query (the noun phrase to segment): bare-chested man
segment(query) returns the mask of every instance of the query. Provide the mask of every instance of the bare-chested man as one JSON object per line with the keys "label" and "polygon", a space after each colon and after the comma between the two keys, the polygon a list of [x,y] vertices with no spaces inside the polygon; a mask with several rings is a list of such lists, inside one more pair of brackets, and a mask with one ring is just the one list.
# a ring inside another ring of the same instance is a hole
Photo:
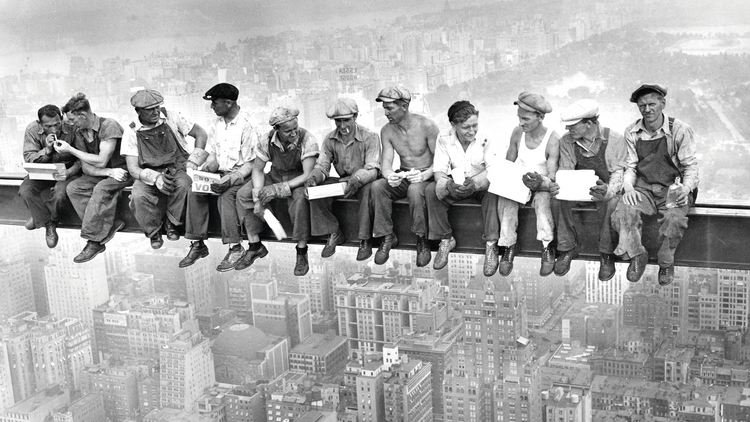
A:
{"label": "bare-chested man", "polygon": [[[555,259],[555,250],[549,246],[554,237],[554,224],[550,207],[550,184],[554,180],[557,171],[559,155],[559,137],[552,127],[548,128],[542,123],[546,114],[552,111],[552,107],[541,95],[523,91],[514,103],[518,107],[517,114],[520,125],[513,130],[506,156],[507,160],[517,162],[529,170],[523,177],[524,184],[533,191],[532,204],[535,208],[537,228],[537,240],[542,241],[542,255],[540,275],[547,276],[553,272]],[[517,243],[517,232],[519,203],[499,196],[498,201],[498,215],[500,222],[500,238],[497,245],[504,250],[499,263],[499,273],[503,276],[508,276],[513,268],[513,260],[518,250]],[[497,257],[486,255],[484,273],[488,277],[494,274]]]}
{"label": "bare-chested man", "polygon": [[[390,250],[398,244],[398,238],[393,231],[392,210],[392,201],[408,197],[412,223],[411,230],[418,236],[417,245],[417,266],[422,267],[430,263],[431,255],[427,235],[425,189],[433,177],[433,163],[436,141],[439,131],[437,124],[429,118],[410,113],[409,108],[411,95],[407,89],[396,87],[386,87],[380,93],[375,101],[383,103],[384,112],[389,122],[381,130],[382,148],[382,161],[381,170],[383,178],[375,181],[371,189],[371,198],[374,209],[373,237],[384,237],[383,241],[376,253],[374,260],[376,264],[383,265],[389,258]],[[400,170],[393,171],[394,151],[400,156]]]}

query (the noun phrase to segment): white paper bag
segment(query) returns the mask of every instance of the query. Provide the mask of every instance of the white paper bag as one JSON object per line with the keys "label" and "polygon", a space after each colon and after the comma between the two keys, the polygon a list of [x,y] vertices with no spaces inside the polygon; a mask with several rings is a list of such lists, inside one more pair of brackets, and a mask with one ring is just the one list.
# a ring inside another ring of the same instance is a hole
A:
{"label": "white paper bag", "polygon": [[488,191],[499,196],[524,204],[528,202],[531,197],[531,192],[523,183],[522,178],[529,170],[517,163],[505,159],[501,159],[491,165],[487,174],[488,180],[490,184]]}
{"label": "white paper bag", "polygon": [[189,169],[187,171],[188,176],[192,179],[192,192],[204,194],[218,195],[210,189],[210,185],[219,181],[221,177],[219,174],[200,171]]}
{"label": "white paper bag", "polygon": [[23,163],[23,168],[28,172],[30,180],[55,180],[53,175],[65,173],[66,167],[64,163]]}
{"label": "white paper bag", "polygon": [[465,181],[465,177],[464,170],[461,168],[455,168],[453,169],[452,169],[450,174],[452,177],[454,182],[459,185],[463,185]]}
{"label": "white paper bag", "polygon": [[591,202],[592,198],[589,192],[591,187],[595,186],[598,179],[594,170],[587,169],[585,170],[559,170],[556,175],[556,182],[559,186],[560,190],[556,198],[559,200],[581,202]]}

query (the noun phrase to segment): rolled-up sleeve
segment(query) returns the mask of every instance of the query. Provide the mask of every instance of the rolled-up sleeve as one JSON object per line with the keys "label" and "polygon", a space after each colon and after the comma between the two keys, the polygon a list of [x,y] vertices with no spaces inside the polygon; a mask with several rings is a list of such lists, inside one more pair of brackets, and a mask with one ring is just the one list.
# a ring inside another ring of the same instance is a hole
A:
{"label": "rolled-up sleeve", "polygon": [[327,177],[329,178],[332,159],[335,153],[333,142],[334,144],[334,140],[327,136],[324,140],[322,145],[321,152],[316,162],[315,168],[319,170]]}
{"label": "rolled-up sleeve", "polygon": [[569,134],[566,133],[560,140],[559,144],[560,146],[559,150],[560,152],[558,170],[574,170],[577,163],[577,159],[575,153],[575,144],[572,140]]}
{"label": "rolled-up sleeve", "polygon": [[317,140],[313,134],[309,132],[307,132],[302,142],[301,147],[302,148],[301,155],[301,161],[309,157],[317,157],[320,151],[319,146]]}
{"label": "rolled-up sleeve", "polygon": [[259,135],[256,129],[249,123],[243,128],[240,148],[241,156],[241,164],[252,162],[256,155],[256,146],[259,142]]}
{"label": "rolled-up sleeve", "polygon": [[622,186],[627,189],[634,186],[636,179],[636,171],[638,159],[636,148],[636,137],[634,133],[630,131],[632,126],[629,126],[625,131],[626,158]]}
{"label": "rolled-up sleeve", "polygon": [[271,131],[261,136],[261,137],[255,147],[255,156],[260,159],[266,162],[270,161],[269,146],[271,138]]}
{"label": "rolled-up sleeve", "polygon": [[451,170],[451,162],[449,153],[448,148],[446,144],[446,136],[448,141],[450,139],[450,135],[441,135],[438,140],[434,157],[433,162],[433,172],[441,172],[449,175]]}
{"label": "rolled-up sleeve", "polygon": [[380,169],[381,153],[381,144],[379,135],[375,133],[370,133],[364,138],[365,148],[365,159],[364,168],[368,170],[376,170]]}
{"label": "rolled-up sleeve", "polygon": [[53,154],[48,155],[44,153],[44,141],[39,142],[38,137],[40,136],[38,132],[39,128],[38,124],[32,123],[26,128],[24,136],[23,153],[24,161],[28,163],[45,163],[52,162]]}
{"label": "rolled-up sleeve", "polygon": [[129,127],[125,127],[122,139],[120,152],[122,156],[138,156],[137,137],[136,131]]}
{"label": "rolled-up sleeve", "polygon": [[622,188],[625,170],[627,166],[628,152],[626,143],[623,137],[616,133],[610,132],[607,149],[605,153],[605,159],[607,164],[610,177],[608,185],[613,192],[619,192]]}
{"label": "rolled-up sleeve", "polygon": [[694,132],[690,126],[683,124],[674,124],[674,146],[679,168],[682,170],[683,184],[692,190],[698,187],[699,181],[699,175],[697,159],[695,155],[696,146]]}

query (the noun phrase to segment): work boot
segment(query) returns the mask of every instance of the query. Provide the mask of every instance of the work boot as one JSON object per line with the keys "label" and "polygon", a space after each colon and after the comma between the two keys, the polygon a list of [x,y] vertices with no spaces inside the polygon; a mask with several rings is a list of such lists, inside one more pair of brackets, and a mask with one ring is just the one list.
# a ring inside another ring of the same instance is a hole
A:
{"label": "work boot", "polygon": [[157,233],[153,235],[150,239],[150,244],[152,248],[152,249],[156,250],[160,249],[163,245],[164,242],[161,234],[157,232]]}
{"label": "work boot", "polygon": [[669,285],[673,282],[674,278],[674,264],[672,264],[667,267],[660,267],[658,275],[658,281],[661,286],[665,286]]}
{"label": "work boot", "polygon": [[267,248],[262,244],[260,244],[258,249],[254,250],[250,249],[250,246],[243,256],[236,265],[234,269],[239,271],[245,269],[249,267],[253,264],[255,260],[259,258],[263,258],[267,256],[268,252]]}
{"label": "work boot", "polygon": [[84,263],[90,261],[99,254],[106,250],[106,246],[98,242],[88,240],[86,245],[84,248],[73,260],[76,263]]}
{"label": "work boot", "polygon": [[29,217],[25,223],[24,227],[28,230],[35,230],[36,228],[35,223],[32,217]]}
{"label": "work boot", "polygon": [[630,282],[638,282],[642,276],[645,270],[645,267],[648,261],[648,253],[644,253],[631,258],[629,266],[627,270],[626,277]]}
{"label": "work boot", "polygon": [[227,253],[221,263],[217,266],[216,270],[220,272],[224,272],[229,271],[234,269],[237,264],[244,255],[245,251],[241,244],[237,244],[237,245],[230,247]]}
{"label": "work boot", "polygon": [[513,262],[514,258],[517,253],[517,244],[505,247],[501,260],[500,260],[498,269],[501,276],[507,277],[512,272],[513,266]]}
{"label": "work boot", "polygon": [[125,227],[125,223],[121,220],[117,219],[119,220],[115,220],[110,231],[107,235],[100,243],[103,245],[107,243],[114,237],[117,232],[121,230]]}
{"label": "work boot", "polygon": [[570,268],[571,263],[578,255],[578,251],[577,247],[575,247],[568,251],[562,251],[558,257],[554,265],[554,271],[555,275],[560,276],[565,276],[568,272]]}
{"label": "work boot", "polygon": [[483,271],[484,277],[489,277],[493,276],[496,272],[498,268],[498,247],[495,240],[486,242],[485,257]]}
{"label": "work boot", "polygon": [[180,236],[177,227],[168,219],[170,218],[166,218],[165,221],[164,227],[166,232],[167,238],[169,241],[176,241],[180,239]]}
{"label": "work boot", "polygon": [[418,236],[416,247],[417,252],[416,263],[417,267],[424,267],[428,265],[431,259],[431,253],[429,244],[427,240],[424,236]]}
{"label": "work boot", "polygon": [[544,277],[548,276],[553,272],[555,265],[555,248],[548,245],[547,247],[543,247],[541,253],[541,259],[540,276]]}
{"label": "work boot", "polygon": [[329,235],[327,242],[323,249],[321,253],[321,258],[328,258],[335,254],[336,246],[345,243],[345,238],[343,233],[340,229],[337,232]]}
{"label": "work boot", "polygon": [[388,261],[390,250],[398,245],[398,239],[395,233],[385,236],[381,244],[375,254],[374,261],[376,265],[382,265]]}
{"label": "work boot", "polygon": [[372,243],[371,239],[361,239],[360,242],[356,258],[357,261],[363,261],[368,259],[372,254]]}
{"label": "work boot", "polygon": [[294,270],[294,276],[303,276],[307,274],[309,270],[308,256],[307,253],[308,248],[306,246],[303,248],[296,247],[296,264]]}
{"label": "work boot", "polygon": [[182,259],[179,264],[179,268],[184,268],[193,265],[198,259],[206,257],[209,255],[209,250],[202,240],[200,240],[191,242],[191,246],[189,251],[185,258]]}
{"label": "work boot", "polygon": [[435,270],[439,270],[445,267],[449,260],[449,254],[456,246],[456,242],[455,238],[451,236],[449,239],[442,239],[439,246],[434,263],[433,267]]}
{"label": "work boot", "polygon": [[45,227],[45,238],[48,248],[55,248],[57,244],[59,239],[58,235],[56,231],[56,224],[50,220]]}
{"label": "work boot", "polygon": [[599,280],[604,282],[608,281],[614,277],[616,270],[614,262],[615,256],[612,254],[602,253],[601,256],[600,266],[598,276]]}

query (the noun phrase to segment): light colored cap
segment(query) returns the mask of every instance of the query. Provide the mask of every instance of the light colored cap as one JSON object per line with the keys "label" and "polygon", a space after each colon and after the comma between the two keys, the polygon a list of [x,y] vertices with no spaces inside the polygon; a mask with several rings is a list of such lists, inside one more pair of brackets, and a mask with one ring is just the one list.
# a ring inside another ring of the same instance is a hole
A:
{"label": "light colored cap", "polygon": [[355,114],[358,114],[358,107],[356,102],[353,98],[343,97],[338,99],[335,103],[328,108],[326,114],[329,119],[342,119],[351,117]]}
{"label": "light colored cap", "polygon": [[162,105],[164,101],[163,97],[158,91],[150,89],[144,89],[138,91],[132,96],[130,101],[132,106],[136,108],[141,108],[148,109],[157,107]]}
{"label": "light colored cap", "polygon": [[404,101],[408,103],[411,101],[411,94],[407,89],[393,86],[391,87],[387,87],[381,90],[376,99],[376,102],[392,102],[398,100]]}
{"label": "light colored cap", "polygon": [[297,118],[299,114],[299,110],[293,107],[289,108],[281,107],[277,107],[272,113],[269,119],[269,124],[273,127],[287,122]]}
{"label": "light colored cap", "polygon": [[577,123],[583,119],[599,117],[599,105],[595,100],[589,99],[581,99],[571,104],[560,113],[561,122],[566,125],[572,125]]}

